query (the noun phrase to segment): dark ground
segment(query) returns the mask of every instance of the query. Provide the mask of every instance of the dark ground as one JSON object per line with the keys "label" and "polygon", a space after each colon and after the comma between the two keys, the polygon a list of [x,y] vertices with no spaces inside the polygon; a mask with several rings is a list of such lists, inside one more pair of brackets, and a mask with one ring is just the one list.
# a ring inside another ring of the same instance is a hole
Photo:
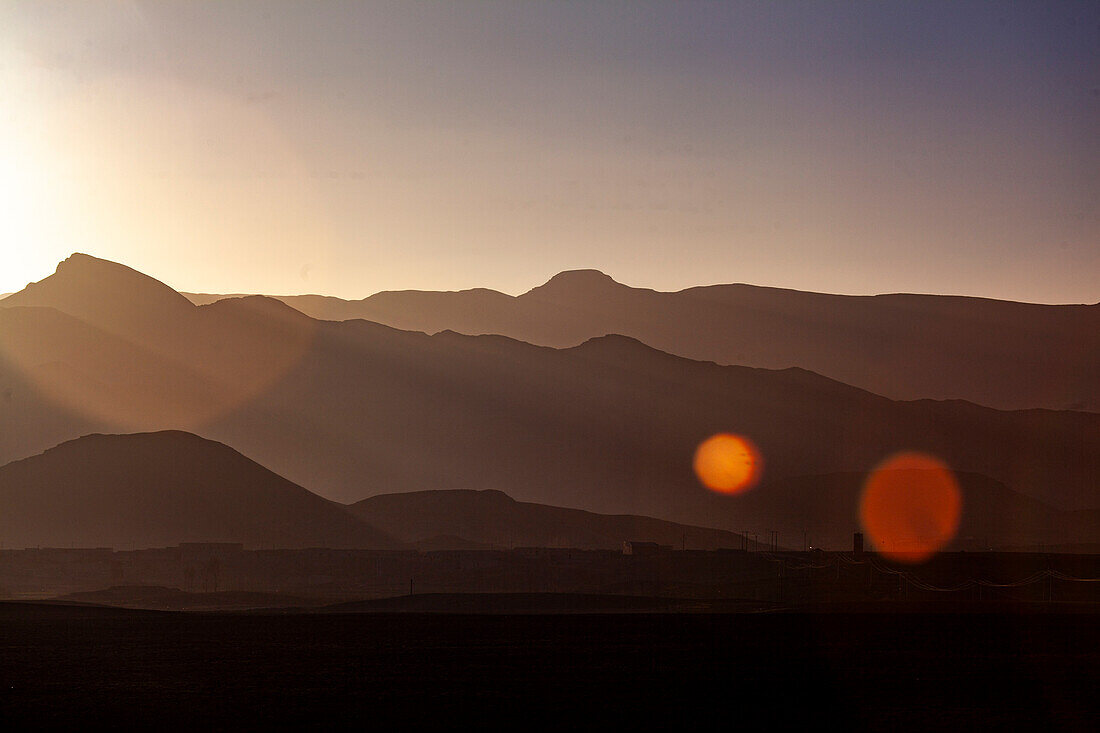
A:
{"label": "dark ground", "polygon": [[375,728],[431,727],[583,728],[717,730],[750,725],[780,730],[795,722],[811,729],[1036,729],[1095,730],[1100,702],[1100,654],[1096,615],[1065,608],[1032,613],[868,613],[513,615],[386,614],[187,614],[0,603],[0,714],[6,726],[245,729],[301,726]]}

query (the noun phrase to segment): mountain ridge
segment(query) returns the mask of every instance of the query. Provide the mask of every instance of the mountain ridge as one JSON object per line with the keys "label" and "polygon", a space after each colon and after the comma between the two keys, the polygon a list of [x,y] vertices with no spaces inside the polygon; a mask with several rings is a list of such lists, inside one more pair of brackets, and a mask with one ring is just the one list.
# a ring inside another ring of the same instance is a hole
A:
{"label": "mountain ridge", "polygon": [[280,300],[314,317],[329,320],[367,319],[403,329],[433,333],[444,330],[473,335],[495,333],[539,345],[565,349],[609,332],[634,337],[659,350],[693,359],[776,369],[797,366],[893,399],[963,399],[1000,409],[1050,408],[1100,410],[1100,304],[1037,304],[973,296],[891,293],[872,295],[840,295],[744,284],[707,285],[666,292],[625,285],[594,269],[560,272],[545,283],[517,296],[481,289],[454,291],[383,291],[357,301],[324,296],[279,296]]}
{"label": "mountain ridge", "polygon": [[889,291],[865,294],[837,293],[740,282],[731,282],[694,285],[672,290],[667,290],[629,285],[596,268],[578,268],[559,271],[544,282],[516,295],[484,286],[479,286],[449,290],[431,290],[419,288],[410,288],[377,291],[361,298],[348,298],[320,293],[277,294],[273,293],[219,293],[180,291],[182,295],[190,300],[199,299],[203,304],[215,300],[260,295],[281,300],[297,298],[320,298],[349,303],[360,303],[380,295],[397,294],[411,294],[447,295],[476,293],[502,297],[515,300],[558,281],[568,282],[575,276],[586,277],[590,272],[592,281],[601,281],[627,289],[666,295],[673,295],[724,288],[735,289],[739,288],[845,299],[869,299],[903,297],[967,301],[983,301],[1041,307],[1100,307],[1100,300],[1094,303],[1086,302],[1044,303],[974,295],[902,291]]}
{"label": "mountain ridge", "polygon": [[[680,548],[713,550],[718,548],[743,549],[745,540],[739,534],[714,528],[686,525],[650,517],[624,514],[614,515],[516,500],[504,492],[493,489],[449,489],[375,495],[350,505],[351,512],[409,544],[444,535],[499,549],[527,546],[619,550],[625,541],[650,542]],[[748,549],[759,549],[764,546],[748,540]]]}

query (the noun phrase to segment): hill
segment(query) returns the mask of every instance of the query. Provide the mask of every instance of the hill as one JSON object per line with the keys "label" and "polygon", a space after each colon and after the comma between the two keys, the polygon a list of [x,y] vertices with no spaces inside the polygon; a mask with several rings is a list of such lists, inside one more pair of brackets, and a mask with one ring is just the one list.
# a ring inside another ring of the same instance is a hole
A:
{"label": "hill", "polygon": [[412,492],[374,496],[351,505],[351,511],[372,525],[407,543],[418,543],[423,540],[446,536],[496,548],[529,547],[556,547],[586,549],[620,549],[625,540],[652,542],[677,548],[701,549],[740,548],[744,545],[741,535],[713,529],[682,525],[648,517],[624,515],[604,515],[583,511],[516,501],[503,492],[492,490],[451,490]]}
{"label": "hill", "polygon": [[[1049,408],[1100,411],[1100,305],[1042,305],[968,297],[903,294],[844,296],[736,284],[696,287],[673,293],[626,286],[595,270],[561,272],[543,285],[516,297],[485,289],[444,292],[404,291],[382,292],[356,302],[321,296],[281,296],[280,300],[315,318],[330,320],[365,319],[399,328],[434,333],[446,330],[467,334],[500,334],[539,345],[564,348],[611,333],[634,337],[657,349],[693,359],[774,369],[801,367],[894,399],[962,399],[1001,409]],[[193,295],[195,302],[211,302],[219,296]]]}
{"label": "hill", "polygon": [[[695,549],[742,548],[742,534],[679,524],[641,516],[597,514],[579,510],[519,502],[500,491],[449,490],[377,495],[351,505],[350,509],[361,518],[407,544],[447,536],[489,547],[569,547],[585,549],[618,549],[624,540],[648,541],[677,548]],[[716,509],[711,521],[726,527],[737,521],[761,536],[747,541],[751,550],[764,549],[757,539],[767,540],[758,528],[775,530],[784,546],[801,549],[805,545],[836,548],[850,547],[853,532],[859,525],[857,508],[865,474],[852,472],[793,477],[772,482]],[[980,474],[957,474],[964,510],[959,530],[948,549],[979,550],[1100,541],[1100,527],[1092,511],[1065,512],[1022,495]]]}
{"label": "hill", "polygon": [[325,604],[324,600],[292,596],[278,593],[235,591],[203,592],[188,592],[175,588],[156,586],[116,586],[101,590],[77,592],[59,596],[56,600],[62,602],[70,602],[131,609],[171,611],[237,611],[284,608],[303,608]]}
{"label": "hill", "polygon": [[339,506],[281,478],[224,445],[184,433],[164,432],[134,435],[90,435],[58,446],[40,455],[0,467],[0,534],[6,547],[53,546],[140,548],[169,546],[184,542],[240,542],[249,547],[298,548],[302,547],[393,548],[398,543]]}

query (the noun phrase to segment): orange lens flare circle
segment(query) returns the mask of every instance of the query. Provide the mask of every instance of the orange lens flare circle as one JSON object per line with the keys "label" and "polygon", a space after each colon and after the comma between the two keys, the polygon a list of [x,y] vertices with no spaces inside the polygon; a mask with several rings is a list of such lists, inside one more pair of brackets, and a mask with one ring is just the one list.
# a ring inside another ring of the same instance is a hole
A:
{"label": "orange lens flare circle", "polygon": [[942,462],[925,454],[907,452],[890,457],[874,469],[864,485],[860,505],[860,521],[870,541],[878,553],[891,560],[907,563],[925,562],[955,537],[961,516],[962,500],[958,484],[951,470]]}
{"label": "orange lens flare circle", "polygon": [[721,433],[712,436],[703,441],[696,450],[693,463],[694,470],[700,482],[709,489],[718,493],[735,494],[751,489],[758,481],[762,473],[763,460],[755,445],[746,437],[728,433]]}

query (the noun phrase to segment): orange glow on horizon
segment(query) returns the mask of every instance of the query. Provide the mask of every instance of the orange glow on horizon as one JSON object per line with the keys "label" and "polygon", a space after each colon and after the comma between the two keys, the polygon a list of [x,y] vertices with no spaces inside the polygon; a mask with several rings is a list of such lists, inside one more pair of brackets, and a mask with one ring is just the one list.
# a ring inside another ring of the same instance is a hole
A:
{"label": "orange glow on horizon", "polygon": [[945,546],[956,534],[961,514],[961,495],[955,476],[943,462],[921,453],[907,452],[892,456],[875,468],[865,483],[860,504],[860,521],[872,544],[878,553],[891,560],[909,563],[924,562]]}
{"label": "orange glow on horizon", "polygon": [[701,483],[710,490],[720,493],[735,494],[751,489],[758,481],[762,473],[763,460],[755,445],[747,437],[726,433],[719,433],[703,441],[696,450],[693,463],[694,470]]}

